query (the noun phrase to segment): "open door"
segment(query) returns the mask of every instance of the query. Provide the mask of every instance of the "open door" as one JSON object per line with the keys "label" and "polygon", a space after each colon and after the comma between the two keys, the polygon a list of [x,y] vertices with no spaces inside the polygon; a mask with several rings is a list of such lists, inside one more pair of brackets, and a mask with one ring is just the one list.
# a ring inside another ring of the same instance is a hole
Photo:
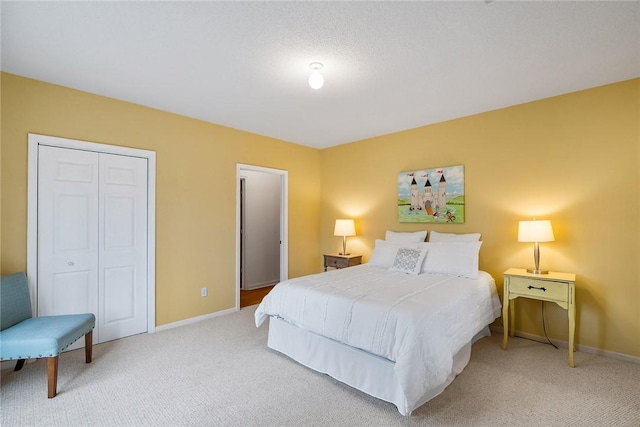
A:
{"label": "open door", "polygon": [[236,309],[239,309],[241,289],[250,290],[272,285],[288,278],[287,219],[287,172],[282,170],[239,164],[237,168],[237,249],[236,253],[237,265],[237,284]]}

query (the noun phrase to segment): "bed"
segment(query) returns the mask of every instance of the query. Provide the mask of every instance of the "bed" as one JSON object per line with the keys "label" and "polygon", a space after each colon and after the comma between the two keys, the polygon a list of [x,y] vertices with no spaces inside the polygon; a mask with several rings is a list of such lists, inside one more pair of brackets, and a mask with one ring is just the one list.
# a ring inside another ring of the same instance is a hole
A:
{"label": "bed", "polygon": [[258,327],[269,318],[268,347],[284,354],[305,366],[325,374],[379,399],[393,403],[402,415],[410,415],[412,411],[442,392],[464,368],[469,361],[473,342],[490,334],[488,327],[500,314],[500,303],[493,278],[487,273],[477,269],[477,259],[481,242],[424,242],[424,236],[422,242],[378,240],[369,262],[363,265],[296,278],[277,284],[256,309],[255,320]]}

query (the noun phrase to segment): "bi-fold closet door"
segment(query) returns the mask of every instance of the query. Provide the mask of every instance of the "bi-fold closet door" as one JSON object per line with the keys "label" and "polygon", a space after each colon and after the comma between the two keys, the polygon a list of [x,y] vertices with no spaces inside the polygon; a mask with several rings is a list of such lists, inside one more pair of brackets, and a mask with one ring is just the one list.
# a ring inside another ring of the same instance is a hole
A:
{"label": "bi-fold closet door", "polygon": [[95,313],[97,319],[93,342],[103,342],[147,331],[147,159],[127,156],[40,145],[38,151],[38,281],[37,304],[39,316],[87,312]]}

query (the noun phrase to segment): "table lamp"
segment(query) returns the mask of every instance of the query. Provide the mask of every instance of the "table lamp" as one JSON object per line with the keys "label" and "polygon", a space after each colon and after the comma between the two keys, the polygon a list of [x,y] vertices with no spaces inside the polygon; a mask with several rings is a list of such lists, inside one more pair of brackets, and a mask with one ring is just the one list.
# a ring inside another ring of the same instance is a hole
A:
{"label": "table lamp", "polygon": [[335,223],[334,236],[343,236],[343,252],[339,255],[349,255],[346,250],[346,236],[356,236],[355,229],[354,219],[337,219]]}
{"label": "table lamp", "polygon": [[555,240],[551,223],[549,220],[535,220],[531,221],[519,221],[518,238],[519,242],[534,242],[534,253],[535,269],[527,269],[527,272],[535,274],[548,274],[548,270],[540,270],[539,265],[539,242],[552,242]]}

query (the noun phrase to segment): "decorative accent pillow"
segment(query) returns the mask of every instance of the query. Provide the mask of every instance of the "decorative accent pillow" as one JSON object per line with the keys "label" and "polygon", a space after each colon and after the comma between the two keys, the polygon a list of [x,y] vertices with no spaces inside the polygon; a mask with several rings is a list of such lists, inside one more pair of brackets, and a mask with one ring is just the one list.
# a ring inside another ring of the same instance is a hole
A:
{"label": "decorative accent pillow", "polygon": [[428,250],[422,249],[422,250],[410,248],[400,248],[398,250],[392,266],[388,270],[393,271],[416,275],[420,273],[427,251]]}
{"label": "decorative accent pillow", "polygon": [[374,267],[379,267],[387,269],[393,265],[398,249],[405,247],[410,247],[416,244],[408,244],[401,242],[388,241],[377,239],[375,242],[375,246],[367,265]]}
{"label": "decorative accent pillow", "polygon": [[396,232],[387,230],[385,236],[386,241],[400,242],[409,243],[421,243],[425,241],[427,234],[427,230],[415,232]]}
{"label": "decorative accent pillow", "polygon": [[429,242],[476,242],[480,240],[481,234],[479,233],[458,234],[454,233],[440,233],[435,231],[431,231],[429,235]]}
{"label": "decorative accent pillow", "polygon": [[430,242],[417,245],[420,249],[427,249],[427,255],[421,270],[422,273],[435,273],[465,277],[473,279],[478,277],[479,252],[482,242]]}

